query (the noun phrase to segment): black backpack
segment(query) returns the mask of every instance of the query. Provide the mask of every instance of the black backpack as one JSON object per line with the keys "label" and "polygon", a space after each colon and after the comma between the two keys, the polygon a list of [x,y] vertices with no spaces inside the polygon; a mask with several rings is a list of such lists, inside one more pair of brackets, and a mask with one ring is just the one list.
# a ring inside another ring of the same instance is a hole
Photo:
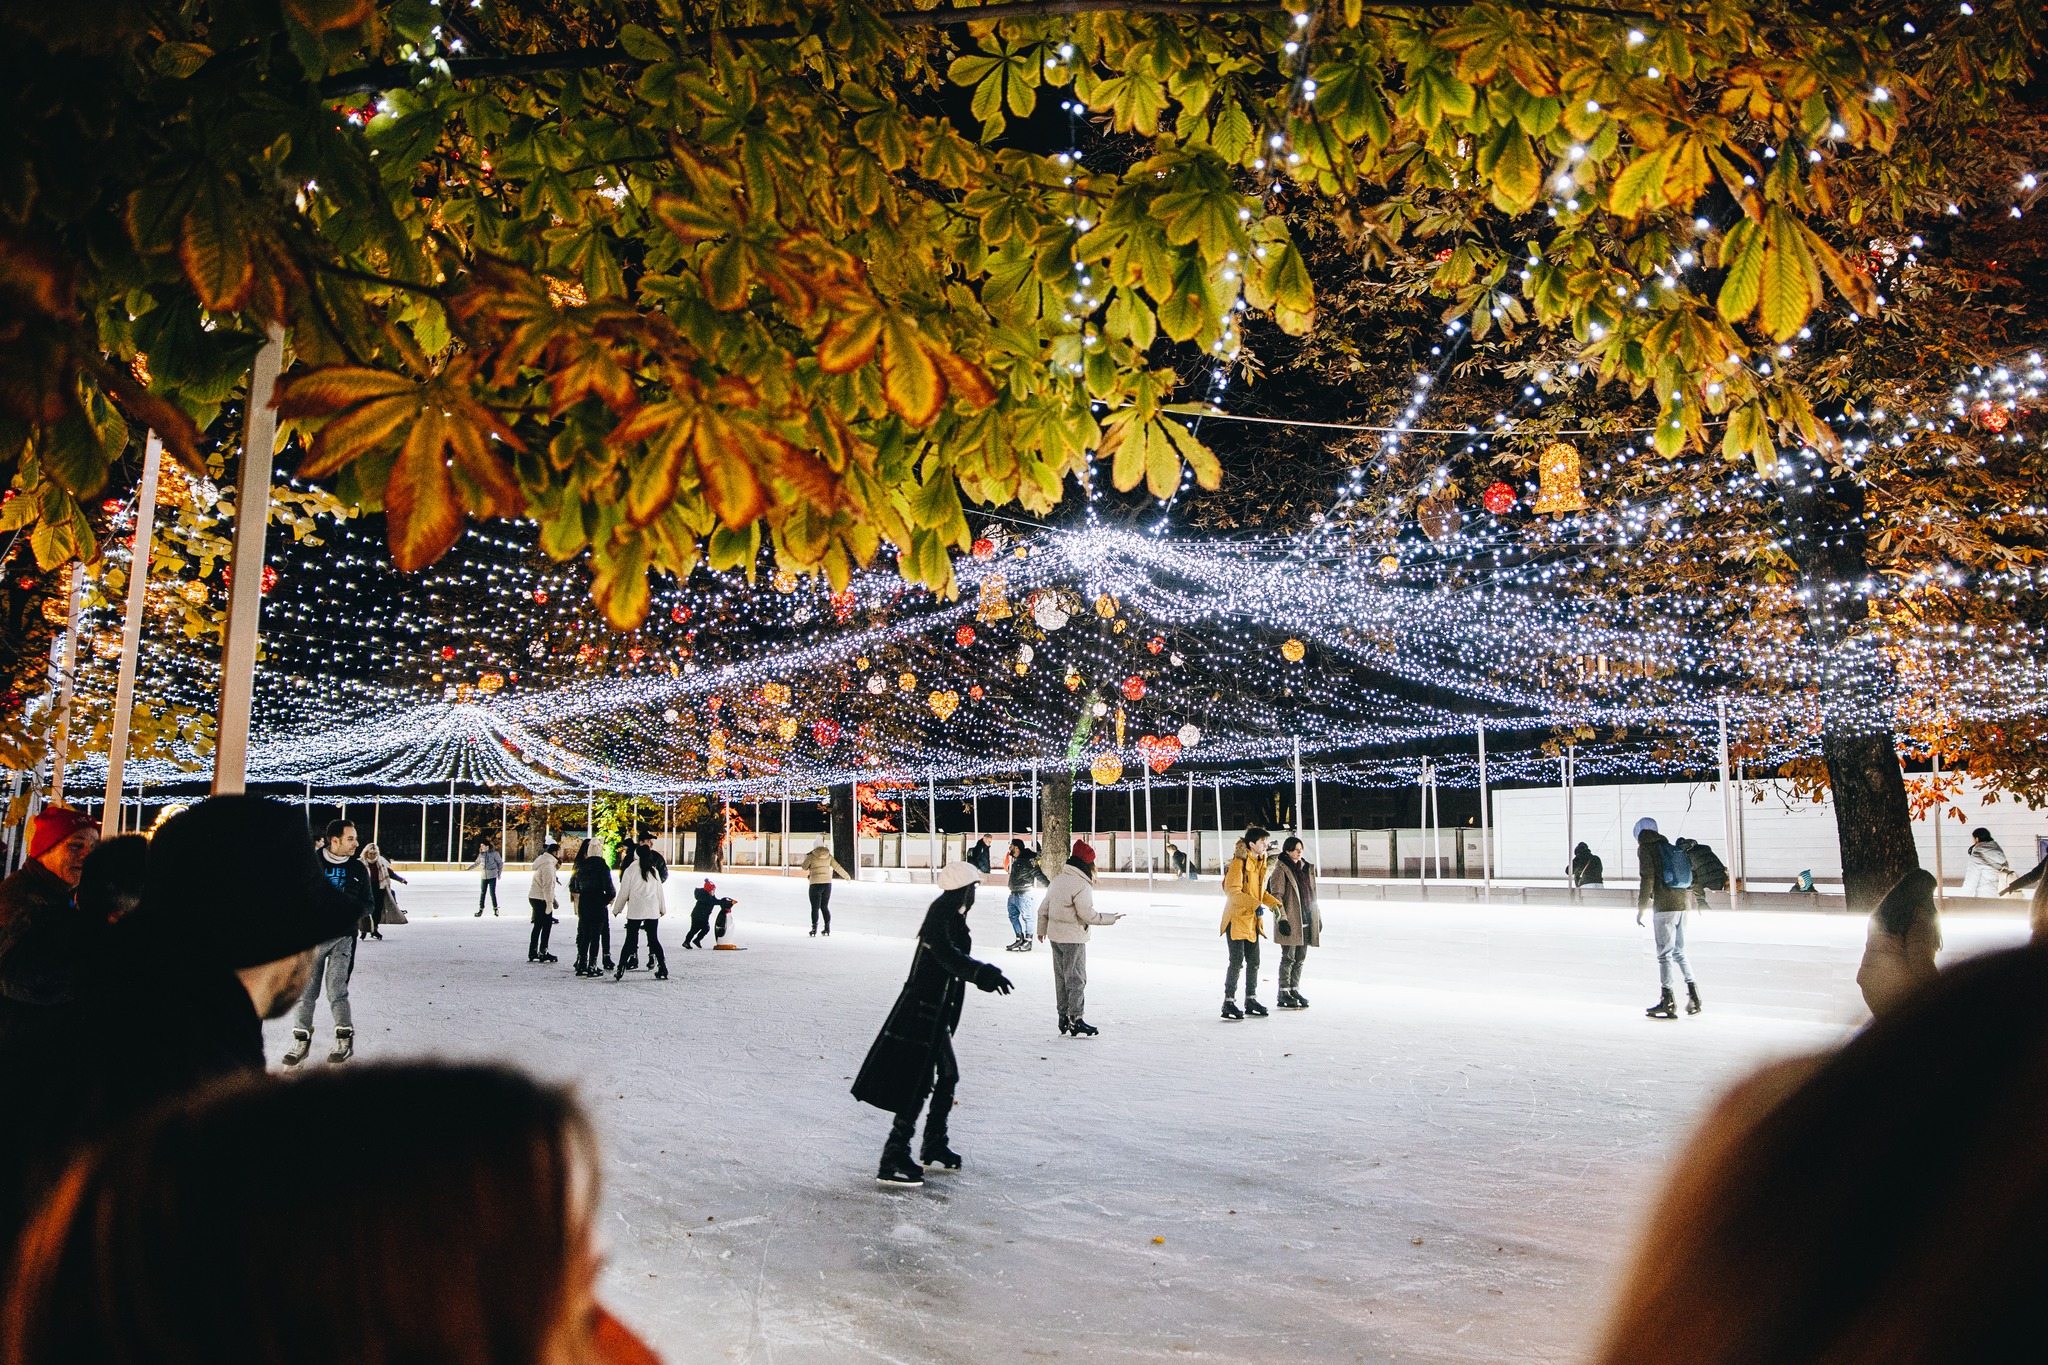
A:
{"label": "black backpack", "polygon": [[1730,884],[1729,873],[1724,863],[1710,847],[1698,841],[1686,840],[1683,845],[1692,867],[1693,874],[1692,879],[1693,884],[1706,890],[1715,891],[1726,890]]}

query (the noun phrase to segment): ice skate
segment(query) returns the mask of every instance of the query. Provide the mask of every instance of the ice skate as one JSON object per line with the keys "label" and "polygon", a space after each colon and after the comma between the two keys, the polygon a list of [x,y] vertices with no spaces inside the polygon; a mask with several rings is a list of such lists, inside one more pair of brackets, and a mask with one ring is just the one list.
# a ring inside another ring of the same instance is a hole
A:
{"label": "ice skate", "polygon": [[1687,982],[1688,1001],[1686,1007],[1686,1014],[1695,1015],[1703,1011],[1703,1004],[1701,1000],[1695,983]]}
{"label": "ice skate", "polygon": [[1646,1017],[1657,1019],[1673,1019],[1677,1017],[1673,992],[1667,988],[1662,991],[1660,1001],[1646,1011]]}
{"label": "ice skate", "polygon": [[335,1043],[327,1058],[328,1063],[346,1063],[353,1056],[353,1027],[337,1026],[335,1033]]}
{"label": "ice skate", "polygon": [[920,1186],[924,1183],[921,1168],[910,1161],[907,1149],[899,1150],[885,1150],[876,1177],[877,1181],[885,1185]]}
{"label": "ice skate", "polygon": [[1278,1008],[1285,1010],[1292,1010],[1306,1007],[1296,1003],[1296,998],[1293,992],[1289,990],[1284,990],[1279,993],[1276,1001]]}
{"label": "ice skate", "polygon": [[961,1170],[962,1158],[948,1146],[945,1140],[942,1138],[935,1142],[928,1139],[920,1149],[920,1163],[928,1169],[935,1166],[951,1171]]}
{"label": "ice skate", "polygon": [[1071,1032],[1071,1017],[1061,1013],[1058,1018],[1059,1033],[1064,1036]]}
{"label": "ice skate", "polygon": [[1293,1008],[1300,1010],[1309,1008],[1309,1003],[1303,995],[1297,990],[1291,992],[1293,1003]]}
{"label": "ice skate", "polygon": [[1254,998],[1247,997],[1244,1007],[1244,1015],[1251,1017],[1268,1017],[1269,1011]]}
{"label": "ice skate", "polygon": [[1225,1020],[1241,1020],[1245,1017],[1243,1012],[1231,999],[1226,999],[1223,1003],[1221,1014],[1221,1018]]}
{"label": "ice skate", "polygon": [[1099,1035],[1099,1029],[1089,1024],[1077,1015],[1070,1020],[1069,1027],[1072,1035],[1077,1038],[1092,1037]]}
{"label": "ice skate", "polygon": [[809,932],[809,936],[815,937],[818,936],[818,931],[814,926]]}
{"label": "ice skate", "polygon": [[654,980],[664,980],[668,979],[669,973],[665,967],[661,967],[654,972]]}
{"label": "ice skate", "polygon": [[611,957],[607,956],[602,959],[602,966],[604,971],[611,971],[615,969],[615,965],[614,961]]}
{"label": "ice skate", "polygon": [[294,1067],[304,1062],[311,1049],[311,1034],[309,1030],[292,1029],[293,1042],[290,1049],[283,1058],[283,1064],[288,1067]]}
{"label": "ice skate", "polygon": [[1006,946],[1005,951],[1012,952],[1018,952],[1025,951],[1028,946],[1028,940],[1020,935],[1010,944]]}

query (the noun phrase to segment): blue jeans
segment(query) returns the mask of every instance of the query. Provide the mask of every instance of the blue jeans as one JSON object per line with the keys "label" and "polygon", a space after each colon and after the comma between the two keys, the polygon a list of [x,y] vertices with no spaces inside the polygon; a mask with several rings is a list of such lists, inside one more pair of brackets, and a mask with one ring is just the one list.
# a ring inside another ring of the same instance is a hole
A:
{"label": "blue jeans", "polygon": [[353,932],[320,944],[317,948],[310,980],[296,1007],[293,1025],[298,1031],[312,1031],[315,1007],[324,983],[334,1024],[340,1029],[353,1027],[349,998],[349,983],[355,958],[356,940]]}
{"label": "blue jeans", "polygon": [[1028,904],[1029,891],[1021,892],[1013,891],[1008,894],[1007,903],[1007,913],[1014,932],[1019,938],[1029,938],[1033,931],[1032,914]]}
{"label": "blue jeans", "polygon": [[1684,914],[1680,912],[1652,912],[1653,928],[1661,986],[1666,989],[1672,989],[1674,964],[1686,982],[1691,985],[1693,978],[1685,954],[1684,931]]}

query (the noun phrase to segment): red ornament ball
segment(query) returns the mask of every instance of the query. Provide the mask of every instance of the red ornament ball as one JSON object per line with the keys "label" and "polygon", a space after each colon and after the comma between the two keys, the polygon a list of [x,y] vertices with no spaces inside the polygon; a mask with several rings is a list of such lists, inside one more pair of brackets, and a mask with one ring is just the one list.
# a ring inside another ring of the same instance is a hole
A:
{"label": "red ornament ball", "polygon": [[982,699],[984,695],[984,690],[979,684],[970,686],[969,693],[970,698],[977,701]]}
{"label": "red ornament ball", "polygon": [[536,588],[533,592],[533,599],[538,604],[545,604],[549,599],[549,595],[544,588]]}
{"label": "red ornament ball", "polygon": [[838,742],[841,732],[839,724],[825,718],[814,723],[812,731],[815,740],[821,747],[831,748]]}
{"label": "red ornament ball", "polygon": [[1122,694],[1127,700],[1135,702],[1142,699],[1146,692],[1146,685],[1142,677],[1133,675],[1126,678],[1121,685]]}
{"label": "red ornament ball", "polygon": [[110,497],[103,500],[102,508],[103,513],[109,516],[117,515],[125,505],[121,499]]}
{"label": "red ornament ball", "polygon": [[1164,638],[1155,636],[1147,642],[1147,648],[1150,653],[1156,655],[1162,652],[1165,646]]}
{"label": "red ornament ball", "polygon": [[1507,482],[1497,481],[1486,488],[1482,496],[1482,504],[1488,512],[1498,516],[1510,511],[1516,506],[1517,498],[1512,487]]}
{"label": "red ornament ball", "polygon": [[453,660],[456,656],[456,649],[452,646],[444,646],[440,651],[441,658],[445,661]]}
{"label": "red ornament ball", "polygon": [[955,632],[956,643],[963,648],[973,646],[977,634],[971,626],[962,625]]}
{"label": "red ornament ball", "polygon": [[690,617],[691,613],[689,609],[681,606],[672,607],[670,614],[672,621],[679,623],[687,621]]}

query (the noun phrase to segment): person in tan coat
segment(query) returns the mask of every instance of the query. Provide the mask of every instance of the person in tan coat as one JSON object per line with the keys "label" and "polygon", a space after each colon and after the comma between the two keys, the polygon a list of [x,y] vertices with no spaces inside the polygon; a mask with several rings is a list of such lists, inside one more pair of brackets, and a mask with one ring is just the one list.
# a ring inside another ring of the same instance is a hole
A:
{"label": "person in tan coat", "polygon": [[[1224,874],[1225,905],[1218,933],[1226,938],[1230,954],[1221,1017],[1226,1020],[1268,1016],[1268,1011],[1256,999],[1260,938],[1264,936],[1263,911],[1267,908],[1279,909],[1280,903],[1267,889],[1270,871],[1267,849],[1270,834],[1255,825],[1237,842]],[[1245,982],[1245,1003],[1241,1010],[1234,1000],[1241,971]]]}
{"label": "person in tan coat", "polygon": [[1266,889],[1278,900],[1273,941],[1281,950],[1277,1002],[1281,1009],[1308,1009],[1308,1003],[1297,988],[1307,948],[1319,945],[1322,922],[1318,903],[1317,868],[1303,857],[1303,840],[1292,836],[1284,842],[1280,858],[1273,863]]}
{"label": "person in tan coat", "polygon": [[803,858],[801,865],[807,879],[811,922],[810,936],[819,935],[819,923],[822,915],[824,935],[829,936],[831,919],[829,906],[834,875],[852,881],[851,876],[833,856],[822,837]]}

